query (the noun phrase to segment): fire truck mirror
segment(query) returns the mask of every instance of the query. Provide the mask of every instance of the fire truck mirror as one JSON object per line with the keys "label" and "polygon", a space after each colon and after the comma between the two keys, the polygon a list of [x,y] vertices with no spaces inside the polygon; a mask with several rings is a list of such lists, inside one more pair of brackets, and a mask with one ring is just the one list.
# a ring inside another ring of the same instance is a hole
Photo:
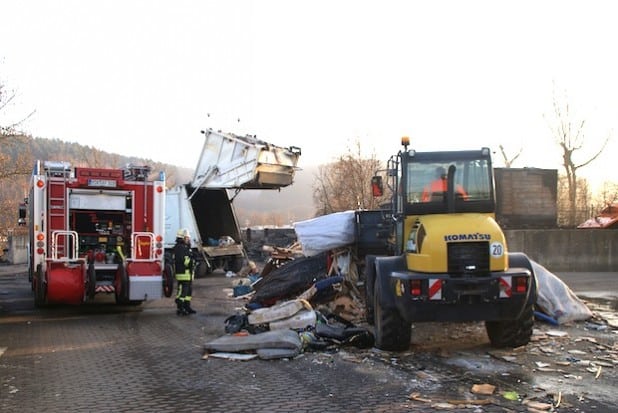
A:
{"label": "fire truck mirror", "polygon": [[371,182],[372,194],[374,197],[378,197],[383,196],[383,188],[382,177],[378,175],[372,177]]}
{"label": "fire truck mirror", "polygon": [[26,211],[27,211],[26,207],[26,203],[25,202],[19,204],[18,217],[18,225],[21,226],[25,226],[26,224]]}

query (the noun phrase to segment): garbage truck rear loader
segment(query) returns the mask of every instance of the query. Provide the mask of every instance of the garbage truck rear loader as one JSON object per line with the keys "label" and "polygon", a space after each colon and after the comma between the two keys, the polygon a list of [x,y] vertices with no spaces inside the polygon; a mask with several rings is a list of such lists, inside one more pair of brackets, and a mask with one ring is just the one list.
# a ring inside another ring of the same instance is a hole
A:
{"label": "garbage truck rear loader", "polygon": [[191,236],[191,243],[196,259],[195,277],[202,277],[216,269],[237,272],[241,269],[244,257],[243,246],[237,219],[233,206],[226,189],[193,188],[189,183],[169,189],[166,194],[166,216],[165,245],[166,251],[171,252],[175,242],[176,229],[181,228],[188,229]]}
{"label": "garbage truck rear loader", "polygon": [[167,190],[166,195],[165,247],[168,257],[174,245],[177,228],[188,228],[192,238],[192,247],[197,258],[196,276],[200,277],[216,269],[237,272],[241,269],[245,255],[238,223],[230,194],[246,189],[278,189],[292,184],[301,150],[297,147],[283,148],[260,140],[253,136],[239,136],[209,129],[202,132],[205,139],[192,182],[177,186]]}

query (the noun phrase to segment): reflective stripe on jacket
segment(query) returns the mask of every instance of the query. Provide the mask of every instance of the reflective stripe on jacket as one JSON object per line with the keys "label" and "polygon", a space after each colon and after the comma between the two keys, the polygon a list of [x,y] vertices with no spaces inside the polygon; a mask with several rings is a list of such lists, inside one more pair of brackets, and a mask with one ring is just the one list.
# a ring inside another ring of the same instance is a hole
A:
{"label": "reflective stripe on jacket", "polygon": [[189,246],[182,239],[178,239],[174,248],[174,260],[175,276],[176,280],[181,281],[191,281],[193,278],[193,268],[194,264],[192,256],[192,252]]}

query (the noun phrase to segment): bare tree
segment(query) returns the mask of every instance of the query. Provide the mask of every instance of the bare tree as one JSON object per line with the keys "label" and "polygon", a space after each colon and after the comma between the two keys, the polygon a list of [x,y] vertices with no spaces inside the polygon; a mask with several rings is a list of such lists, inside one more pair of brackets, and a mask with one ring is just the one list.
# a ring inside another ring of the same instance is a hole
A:
{"label": "bare tree", "polygon": [[571,228],[583,222],[590,217],[592,213],[591,200],[591,194],[588,182],[585,178],[578,178],[577,187],[577,194],[575,208],[571,207],[568,180],[566,176],[561,175],[558,177],[557,200],[557,219],[559,227]]}
{"label": "bare tree", "polygon": [[554,92],[554,97],[553,104],[555,119],[555,125],[550,127],[554,138],[556,142],[560,147],[562,152],[562,163],[565,172],[567,183],[569,214],[567,222],[569,226],[575,225],[577,221],[578,182],[577,173],[579,169],[585,167],[598,158],[605,148],[612,134],[610,134],[605,138],[600,148],[596,153],[583,162],[576,162],[574,158],[575,152],[583,148],[585,141],[585,136],[584,132],[585,120],[575,120],[571,112],[568,103],[560,104]]}
{"label": "bare tree", "polygon": [[[33,112],[24,118],[16,122],[10,122],[6,124],[0,120],[0,179],[4,179],[17,176],[28,175],[30,172],[30,159],[28,151],[18,150],[17,144],[26,142],[28,136],[18,130],[19,126],[35,112]],[[16,96],[13,92],[7,93],[3,84],[0,84],[0,115],[4,112]]]}
{"label": "bare tree", "polygon": [[519,151],[512,157],[510,159],[507,155],[503,145],[499,145],[499,147],[506,168],[511,168],[512,165],[521,154],[523,150],[524,149],[520,147]]}
{"label": "bare tree", "polygon": [[335,162],[320,166],[313,185],[313,197],[316,208],[316,215],[322,215],[352,209],[374,209],[379,205],[380,199],[373,198],[370,186],[371,178],[376,170],[380,169],[381,163],[373,154],[368,158],[363,158],[360,143],[357,138],[353,149],[349,147],[347,153],[339,157]]}
{"label": "bare tree", "polygon": [[603,209],[617,202],[618,202],[618,184],[614,182],[607,182],[606,180],[603,184],[596,198],[596,202],[597,206],[593,211],[593,215],[600,213]]}

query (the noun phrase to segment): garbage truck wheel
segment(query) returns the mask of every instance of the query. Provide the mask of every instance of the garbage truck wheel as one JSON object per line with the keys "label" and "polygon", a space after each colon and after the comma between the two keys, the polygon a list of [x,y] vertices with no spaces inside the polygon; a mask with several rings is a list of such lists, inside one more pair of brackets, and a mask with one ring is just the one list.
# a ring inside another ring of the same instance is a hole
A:
{"label": "garbage truck wheel", "polygon": [[393,351],[404,351],[409,348],[411,340],[411,324],[402,319],[396,309],[383,308],[380,302],[380,289],[379,282],[376,282],[373,301],[374,309],[374,319],[375,343],[376,347],[382,350]]}
{"label": "garbage truck wheel", "polygon": [[227,258],[226,267],[225,269],[227,271],[231,271],[235,273],[239,273],[242,270],[244,261],[244,257],[242,256],[235,256]]}
{"label": "garbage truck wheel", "polygon": [[532,304],[527,304],[520,318],[516,320],[498,321],[488,321],[485,323],[486,329],[491,345],[496,348],[513,347],[517,347],[528,344],[532,335],[533,329],[533,321],[534,313]]}
{"label": "garbage truck wheel", "polygon": [[209,264],[205,261],[198,261],[196,265],[194,275],[195,273],[195,278],[202,278],[206,277],[209,273],[210,272],[210,268]]}

